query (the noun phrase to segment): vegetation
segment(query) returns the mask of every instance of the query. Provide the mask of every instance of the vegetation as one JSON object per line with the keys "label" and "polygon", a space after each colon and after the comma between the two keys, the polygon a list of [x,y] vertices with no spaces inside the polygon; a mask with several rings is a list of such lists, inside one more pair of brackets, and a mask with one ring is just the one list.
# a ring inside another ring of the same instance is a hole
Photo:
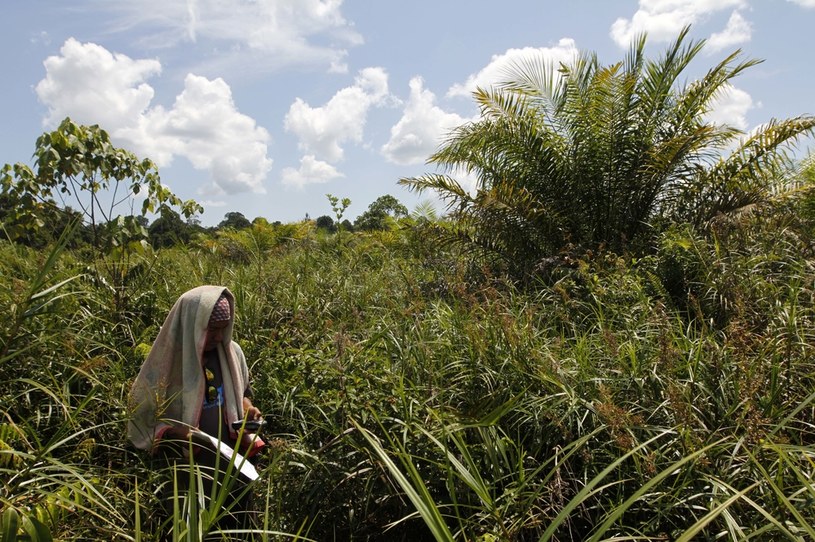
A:
{"label": "vegetation", "polygon": [[[250,361],[256,403],[270,422],[254,494],[259,512],[255,540],[463,540],[475,542],[529,540],[809,540],[815,538],[815,201],[815,167],[810,159],[787,168],[768,151],[760,167],[728,169],[737,155],[712,164],[687,182],[704,190],[682,192],[682,198],[661,200],[632,225],[615,215],[602,236],[595,226],[559,237],[542,228],[530,252],[501,252],[520,260],[517,268],[458,243],[438,244],[436,235],[483,239],[488,209],[501,236],[536,230],[551,218],[511,230],[487,196],[531,188],[510,182],[487,184],[451,218],[438,218],[426,207],[409,215],[382,199],[387,228],[331,230],[308,220],[287,225],[260,220],[215,230],[199,229],[188,238],[110,253],[74,236],[82,227],[73,221],[43,247],[26,246],[27,237],[0,241],[0,427],[0,537],[4,540],[187,540],[245,538],[247,533],[211,533],[217,509],[192,514],[172,498],[175,479],[192,474],[162,468],[159,461],[134,449],[125,439],[129,388],[165,316],[181,292],[201,284],[224,284],[236,295],[236,337]],[[338,224],[351,201],[328,195]],[[182,231],[180,216],[163,212],[165,231]],[[745,208],[728,197],[749,193],[753,204]],[[600,79],[619,75],[612,69],[585,72]],[[100,269],[117,269],[117,289]],[[741,210],[712,215],[710,202],[724,201],[720,211]],[[15,196],[11,177],[6,177],[4,196]],[[672,184],[677,175],[662,170],[662,183]],[[586,141],[576,131],[572,143],[578,151]],[[642,73],[654,73],[665,62],[645,65]],[[639,177],[631,177],[631,188],[640,194]],[[599,200],[605,192],[595,190],[585,198]]]}
{"label": "vegetation", "polygon": [[386,195],[378,198],[370,205],[368,209],[357,218],[354,225],[355,229],[365,231],[389,229],[389,224],[393,222],[394,220],[408,215],[407,208],[391,195]]}
{"label": "vegetation", "polygon": [[[446,238],[464,243],[501,262],[517,276],[531,273],[540,260],[569,246],[595,250],[600,246],[617,252],[650,250],[663,225],[684,221],[700,227],[721,214],[728,214],[766,200],[789,188],[780,172],[788,167],[787,145],[813,131],[815,117],[808,116],[770,121],[747,136],[739,130],[706,120],[705,116],[733,79],[758,61],[739,61],[738,51],[724,59],[701,78],[679,87],[680,77],[703,48],[705,41],[687,42],[687,27],[659,60],[645,58],[645,35],[633,43],[625,61],[602,67],[594,54],[583,54],[570,65],[555,65],[533,60],[518,64],[508,75],[508,81],[496,89],[480,90],[474,93],[482,112],[480,120],[460,126],[429,160],[453,173],[464,171],[477,176],[477,192],[471,195],[451,175],[430,174],[401,181],[413,189],[440,191],[459,224]],[[735,147],[726,157],[721,154],[730,147]]]}

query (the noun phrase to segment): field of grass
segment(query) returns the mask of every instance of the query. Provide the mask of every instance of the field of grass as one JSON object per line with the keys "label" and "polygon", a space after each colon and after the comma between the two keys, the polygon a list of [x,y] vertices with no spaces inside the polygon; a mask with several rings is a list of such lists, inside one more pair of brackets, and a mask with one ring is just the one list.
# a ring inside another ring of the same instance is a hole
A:
{"label": "field of grass", "polygon": [[163,513],[170,480],[151,457],[134,449],[125,438],[128,390],[168,310],[181,292],[201,284],[224,284],[236,295],[236,338],[248,357],[257,404],[270,422],[259,482],[253,488],[260,513],[255,540],[370,540],[815,540],[815,272],[811,227],[787,220],[782,213],[718,225],[706,236],[676,227],[661,236],[653,254],[639,259],[607,253],[562,253],[522,287],[409,227],[386,232],[323,235],[310,224],[259,227],[196,240],[185,246],[139,253],[113,266],[95,265],[92,254],[55,244],[39,252],[3,241],[0,248],[0,537],[35,540],[156,540],[171,530],[177,539],[198,539],[209,528],[209,514],[185,523],[182,512]]}

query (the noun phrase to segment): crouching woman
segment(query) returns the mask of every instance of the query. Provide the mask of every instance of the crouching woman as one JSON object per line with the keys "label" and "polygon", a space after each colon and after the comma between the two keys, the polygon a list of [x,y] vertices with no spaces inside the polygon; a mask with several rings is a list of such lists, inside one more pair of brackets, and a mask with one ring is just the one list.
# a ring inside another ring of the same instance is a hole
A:
{"label": "crouching woman", "polygon": [[232,339],[235,308],[233,295],[228,289],[218,286],[201,286],[184,293],[172,307],[132,387],[130,396],[131,416],[128,425],[128,438],[138,448],[169,458],[174,472],[174,495],[185,498],[186,514],[200,515],[200,510],[207,509],[208,513],[201,516],[203,523],[196,521],[200,529],[209,530],[208,522],[221,529],[246,526],[249,513],[250,489],[234,464],[216,450],[217,445],[225,445],[251,458],[264,444],[256,435],[233,427],[246,420],[260,420],[261,412],[253,403],[248,368],[241,348]]}

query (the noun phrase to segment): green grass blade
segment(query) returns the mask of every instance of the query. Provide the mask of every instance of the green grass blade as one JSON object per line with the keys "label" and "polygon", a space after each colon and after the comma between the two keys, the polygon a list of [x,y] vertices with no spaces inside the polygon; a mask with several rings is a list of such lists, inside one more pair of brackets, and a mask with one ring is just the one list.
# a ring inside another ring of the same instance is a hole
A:
{"label": "green grass blade", "polygon": [[22,523],[23,529],[27,534],[31,542],[52,542],[53,539],[49,529],[36,518],[25,515],[22,519]]}
{"label": "green grass blade", "polygon": [[600,526],[590,540],[590,542],[597,542],[609,527],[610,528],[628,509],[633,504],[652,488],[661,482],[666,478],[677,473],[681,467],[688,463],[705,454],[705,452],[722,443],[726,439],[721,439],[718,441],[710,444],[685,457],[680,460],[675,462],[652,478],[647,482],[622,504],[614,508],[612,512]]}
{"label": "green grass blade", "polygon": [[0,533],[4,542],[16,542],[19,525],[19,516],[17,511],[13,507],[8,507],[2,515],[0,515]]}
{"label": "green grass blade", "polygon": [[756,482],[746,488],[734,494],[724,501],[720,503],[680,536],[675,542],[689,542],[712,521],[730,507],[732,504],[740,499],[760,484]]}
{"label": "green grass blade", "polygon": [[[806,531],[811,539],[815,540],[815,529],[801,514],[799,510],[795,507],[787,496],[764,467],[749,450],[745,450],[750,459],[763,476],[763,481],[767,483],[776,495],[777,499],[790,513],[798,521],[799,527]],[[771,447],[779,453],[779,456],[786,460],[785,453],[776,447]],[[788,461],[789,467],[797,471],[792,461]],[[812,482],[804,485],[811,490]],[[803,478],[802,474],[799,479]]]}
{"label": "green grass blade", "polygon": [[[791,532],[779,519],[775,517],[763,507],[747,495],[743,495],[742,500],[748,504],[769,522],[750,534],[750,538],[757,538],[762,534],[775,529],[784,534],[790,540],[799,541],[800,538]],[[731,492],[735,493],[737,490],[720,479],[716,479],[715,483]]]}
{"label": "green grass blade", "polygon": [[594,493],[595,487],[606,477],[630,457],[640,450],[671,432],[666,430],[642,443],[614,461],[610,464],[591,480],[567,503],[544,532],[539,541],[546,541],[551,540],[556,530],[585,499]]}
{"label": "green grass blade", "polygon": [[401,461],[407,469],[412,481],[404,474],[373,435],[366,429],[359,425],[356,421],[352,420],[357,429],[367,442],[376,455],[385,465],[390,473],[413,504],[436,540],[440,542],[453,542],[454,538],[419,474],[409,459]]}

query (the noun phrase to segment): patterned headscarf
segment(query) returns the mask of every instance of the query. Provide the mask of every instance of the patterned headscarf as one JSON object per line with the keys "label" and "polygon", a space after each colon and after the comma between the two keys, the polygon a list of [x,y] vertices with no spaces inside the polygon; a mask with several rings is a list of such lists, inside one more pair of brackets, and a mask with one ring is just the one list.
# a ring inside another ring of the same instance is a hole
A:
{"label": "patterned headscarf", "polygon": [[217,322],[222,322],[231,320],[232,317],[230,303],[226,296],[222,295],[215,304],[209,320],[209,324]]}

